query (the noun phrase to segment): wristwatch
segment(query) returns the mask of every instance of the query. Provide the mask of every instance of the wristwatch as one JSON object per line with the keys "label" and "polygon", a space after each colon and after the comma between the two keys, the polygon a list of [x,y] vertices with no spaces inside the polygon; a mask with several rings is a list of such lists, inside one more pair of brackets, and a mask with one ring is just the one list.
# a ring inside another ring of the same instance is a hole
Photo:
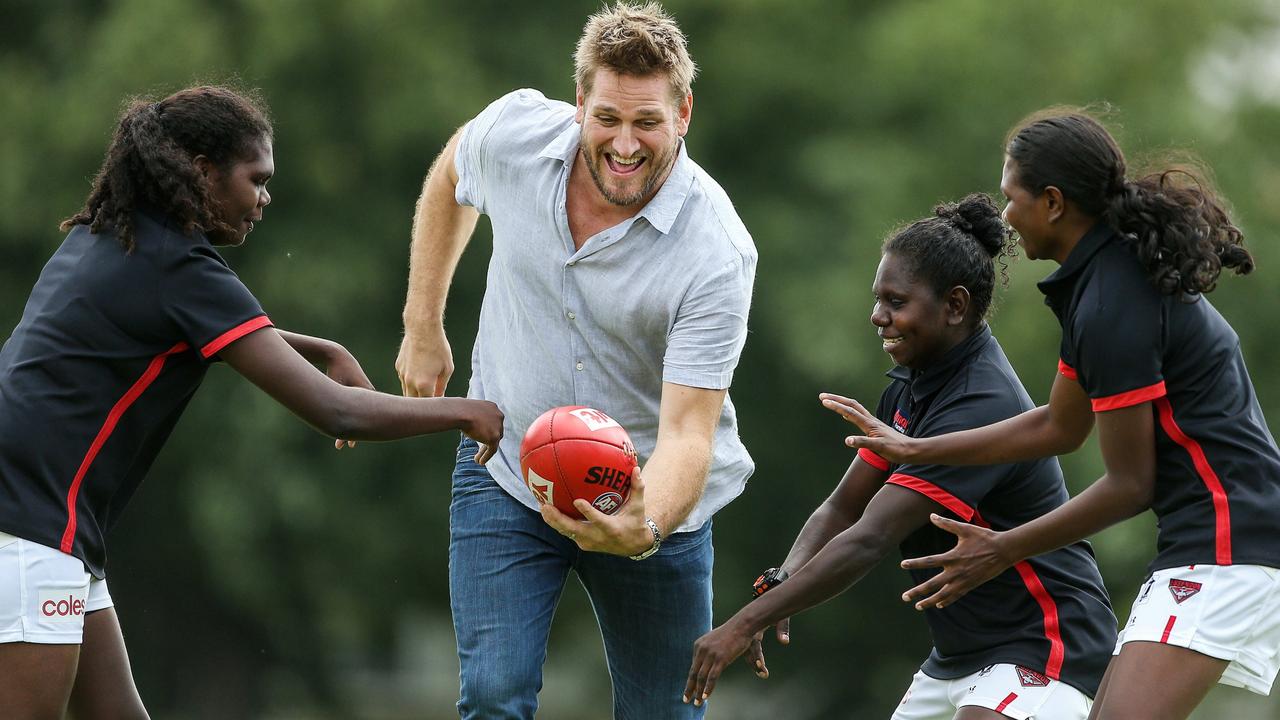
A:
{"label": "wristwatch", "polygon": [[662,544],[663,538],[659,529],[655,522],[650,518],[645,517],[645,522],[653,536],[653,542],[651,546],[639,554],[628,556],[633,560],[637,561],[646,559],[657,552]]}
{"label": "wristwatch", "polygon": [[771,567],[765,571],[757,578],[753,584],[753,599],[759,597],[768,591],[780,584],[789,577],[789,573],[783,569],[775,567]]}

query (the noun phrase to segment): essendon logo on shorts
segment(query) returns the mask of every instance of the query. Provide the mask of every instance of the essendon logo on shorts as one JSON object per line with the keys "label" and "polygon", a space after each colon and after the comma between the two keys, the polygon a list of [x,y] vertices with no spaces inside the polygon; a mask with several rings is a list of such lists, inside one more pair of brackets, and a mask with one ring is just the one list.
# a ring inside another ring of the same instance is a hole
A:
{"label": "essendon logo on shorts", "polygon": [[[77,597],[75,590],[45,590],[40,593],[38,609],[39,616],[51,621],[68,621],[82,618],[85,612],[85,601],[83,597]],[[81,590],[82,595],[85,590]]]}
{"label": "essendon logo on shorts", "polygon": [[1014,666],[1018,675],[1020,684],[1024,687],[1044,687],[1048,685],[1050,681],[1048,677],[1040,673],[1021,666]]}
{"label": "essendon logo on shorts", "polygon": [[1168,588],[1176,603],[1180,604],[1199,592],[1202,588],[1202,583],[1177,579],[1170,579]]}
{"label": "essendon logo on shorts", "polygon": [[905,434],[909,423],[909,419],[902,415],[901,410],[895,410],[893,421],[894,429]]}

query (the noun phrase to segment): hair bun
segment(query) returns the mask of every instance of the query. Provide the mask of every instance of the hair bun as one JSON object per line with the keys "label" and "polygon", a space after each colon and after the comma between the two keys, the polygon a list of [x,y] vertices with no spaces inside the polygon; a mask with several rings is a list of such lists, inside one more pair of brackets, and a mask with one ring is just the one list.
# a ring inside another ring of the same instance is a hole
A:
{"label": "hair bun", "polygon": [[1010,231],[1001,218],[1001,211],[987,194],[974,193],[967,196],[957,203],[944,203],[935,207],[934,212],[936,216],[951,224],[961,232],[974,238],[990,257],[997,257],[1009,242]]}

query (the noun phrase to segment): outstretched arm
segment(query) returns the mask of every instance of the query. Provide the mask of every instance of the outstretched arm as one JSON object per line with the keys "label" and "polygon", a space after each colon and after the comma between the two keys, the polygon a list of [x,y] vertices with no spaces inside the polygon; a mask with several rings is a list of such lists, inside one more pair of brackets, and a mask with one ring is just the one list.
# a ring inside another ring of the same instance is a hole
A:
{"label": "outstretched arm", "polygon": [[938,504],[917,492],[895,485],[885,485],[869,502],[860,520],[833,538],[789,579],[745,606],[725,623],[697,640],[684,696],[685,701],[700,704],[713,692],[719,676],[728,665],[747,650],[754,635],[780,620],[832,598],[862,578],[866,572],[912,532],[926,523],[930,513],[941,509]]}
{"label": "outstretched arm", "polygon": [[274,328],[267,327],[248,334],[221,350],[220,355],[233,368],[308,423],[329,436],[352,440],[390,440],[454,429],[464,432],[483,444],[477,460],[485,461],[502,435],[502,413],[491,402],[458,398],[406,398],[386,394],[360,387],[347,387],[327,377],[294,350]]}
{"label": "outstretched arm", "polygon": [[321,367],[330,378],[343,385],[368,389],[375,389],[355,357],[343,345],[331,340],[278,329],[276,330],[289,346],[309,361]]}
{"label": "outstretched arm", "polygon": [[902,566],[909,569],[940,567],[942,572],[904,594],[904,601],[915,601],[915,608],[944,607],[1017,562],[1078,541],[1147,509],[1154,494],[1156,461],[1153,412],[1150,402],[1098,414],[1100,442],[1106,473],[1086,490],[1053,511],[1017,528],[1000,533],[934,516],[934,524],[959,536],[956,547],[944,554],[903,561]]}
{"label": "outstretched arm", "polygon": [[[811,560],[830,540],[846,530],[860,519],[869,501],[881,489],[888,472],[872,466],[856,456],[835,490],[810,516],[796,538],[785,560],[779,567],[789,577]],[[767,678],[769,674],[762,647],[763,631],[753,636],[744,660],[760,678]],[[776,640],[783,645],[790,644],[790,617],[783,617],[774,623]]]}
{"label": "outstretched arm", "polygon": [[[353,387],[359,387],[371,390],[375,389],[355,357],[340,344],[330,340],[277,329],[280,335],[293,349],[309,361],[321,367],[327,376],[342,385]],[[335,442],[335,448],[341,449],[345,446],[354,447],[356,441],[339,438]]]}
{"label": "outstretched arm", "polygon": [[862,516],[870,501],[881,489],[888,473],[872,466],[860,458],[855,458],[834,491],[811,515],[796,538],[781,568],[791,576],[811,560],[832,539],[856,523]]}
{"label": "outstretched arm", "polygon": [[1055,379],[1048,404],[984,427],[926,438],[909,438],[884,424],[855,400],[826,392],[820,395],[823,405],[859,427],[866,434],[847,437],[846,444],[854,448],[866,448],[891,461],[914,464],[975,465],[1004,464],[1071,453],[1082,445],[1092,430],[1094,417],[1089,398],[1077,381],[1060,374]]}
{"label": "outstretched arm", "polygon": [[459,180],[455,165],[455,158],[462,134],[460,129],[450,140],[433,164],[426,178],[416,209],[413,225],[408,288],[403,317],[405,333],[395,366],[405,395],[412,397],[442,397],[454,367],[451,351],[443,326],[444,309],[449,287],[461,255],[476,225],[479,214],[475,209],[458,204],[454,194]]}

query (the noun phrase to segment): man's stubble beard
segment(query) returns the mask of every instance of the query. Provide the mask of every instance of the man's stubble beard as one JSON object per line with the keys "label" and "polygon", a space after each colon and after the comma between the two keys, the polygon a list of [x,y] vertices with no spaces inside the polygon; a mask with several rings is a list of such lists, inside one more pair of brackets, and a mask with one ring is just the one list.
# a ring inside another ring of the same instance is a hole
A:
{"label": "man's stubble beard", "polygon": [[[660,179],[665,179],[677,155],[679,140],[674,141],[662,157],[663,166],[659,168],[655,165],[638,191],[626,196],[619,196],[610,191],[605,184],[600,164],[605,162],[602,152],[589,152],[585,137],[580,137],[579,150],[594,182],[598,190],[607,201],[616,206],[627,207],[637,204],[649,196],[657,186]],[[650,157],[648,161],[654,164],[657,158]]]}

